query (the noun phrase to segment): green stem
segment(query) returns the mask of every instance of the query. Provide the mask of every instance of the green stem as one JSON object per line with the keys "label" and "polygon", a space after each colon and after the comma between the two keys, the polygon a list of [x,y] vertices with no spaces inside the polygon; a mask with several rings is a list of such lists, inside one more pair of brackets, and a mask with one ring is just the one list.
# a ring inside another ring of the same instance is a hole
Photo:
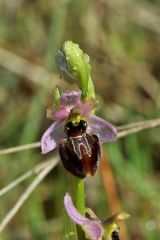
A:
{"label": "green stem", "polygon": [[[75,193],[75,199],[76,207],[81,214],[84,215],[85,215],[85,195],[84,180],[79,178],[75,177],[75,190],[74,195]],[[84,240],[84,233],[81,227],[77,225],[76,228],[77,230],[78,240]]]}
{"label": "green stem", "polygon": [[75,197],[76,207],[79,211],[80,213],[84,215],[85,213],[85,195],[84,184],[84,180],[79,178],[75,177]]}

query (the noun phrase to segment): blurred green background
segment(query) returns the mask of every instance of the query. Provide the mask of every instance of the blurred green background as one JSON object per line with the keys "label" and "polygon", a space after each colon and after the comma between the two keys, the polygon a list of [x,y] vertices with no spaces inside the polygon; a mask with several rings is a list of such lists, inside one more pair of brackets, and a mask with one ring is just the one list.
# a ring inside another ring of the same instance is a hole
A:
{"label": "blurred green background", "polygon": [[[95,85],[97,95],[100,101],[100,106],[97,113],[117,126],[142,120],[152,119],[160,117],[160,16],[160,0],[114,0],[110,1],[100,0],[31,0],[0,0],[0,149],[39,141],[44,131],[51,123],[46,117],[46,109],[52,102],[54,85],[59,84],[63,90],[75,87],[66,84],[58,75],[55,65],[54,58],[56,51],[61,48],[65,40],[71,40],[79,44],[82,49],[91,57],[92,75]],[[137,240],[158,240],[160,235],[160,130],[160,128],[148,130],[126,137],[116,143],[105,146],[118,194],[117,197],[122,209],[131,214],[131,218],[127,220],[127,227],[128,237],[122,240],[132,239]],[[38,187],[6,228],[0,238],[6,240],[43,240],[52,239],[57,240],[61,239],[61,220],[64,194],[72,184],[72,180],[69,176],[65,176],[65,171],[60,163]],[[0,156],[0,188],[5,186],[22,174],[55,153],[42,156],[39,148],[18,153]],[[87,204],[95,211],[98,216],[104,217],[111,215],[111,208],[104,187],[104,181],[101,176],[102,166],[94,179],[87,179]],[[14,189],[0,198],[0,221],[6,214],[16,202],[18,198],[33,179],[32,177]]]}

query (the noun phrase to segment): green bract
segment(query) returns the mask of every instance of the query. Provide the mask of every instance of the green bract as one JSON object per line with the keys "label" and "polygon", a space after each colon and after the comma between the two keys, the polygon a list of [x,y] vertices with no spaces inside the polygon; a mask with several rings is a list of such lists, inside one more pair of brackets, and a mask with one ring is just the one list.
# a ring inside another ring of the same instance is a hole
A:
{"label": "green bract", "polygon": [[60,106],[60,103],[61,91],[59,86],[56,86],[54,91],[53,98],[53,105],[56,107]]}

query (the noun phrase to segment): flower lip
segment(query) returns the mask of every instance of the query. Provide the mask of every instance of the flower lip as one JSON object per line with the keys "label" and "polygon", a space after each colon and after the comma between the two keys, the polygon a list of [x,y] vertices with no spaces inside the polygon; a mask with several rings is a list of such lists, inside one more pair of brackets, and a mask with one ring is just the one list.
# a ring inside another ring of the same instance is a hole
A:
{"label": "flower lip", "polygon": [[113,231],[111,234],[111,236],[112,240],[120,240],[119,235],[120,234],[116,231]]}

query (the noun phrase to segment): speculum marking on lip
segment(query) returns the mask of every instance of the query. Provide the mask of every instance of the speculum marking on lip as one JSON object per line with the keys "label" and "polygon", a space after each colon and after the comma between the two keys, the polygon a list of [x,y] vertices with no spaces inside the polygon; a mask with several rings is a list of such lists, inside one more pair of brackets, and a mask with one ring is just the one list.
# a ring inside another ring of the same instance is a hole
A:
{"label": "speculum marking on lip", "polygon": [[92,153],[87,139],[86,138],[86,134],[84,133],[83,135],[74,137],[69,137],[69,141],[71,141],[73,148],[74,151],[79,158],[80,159],[82,159],[81,146],[85,149],[86,153],[90,158]]}

